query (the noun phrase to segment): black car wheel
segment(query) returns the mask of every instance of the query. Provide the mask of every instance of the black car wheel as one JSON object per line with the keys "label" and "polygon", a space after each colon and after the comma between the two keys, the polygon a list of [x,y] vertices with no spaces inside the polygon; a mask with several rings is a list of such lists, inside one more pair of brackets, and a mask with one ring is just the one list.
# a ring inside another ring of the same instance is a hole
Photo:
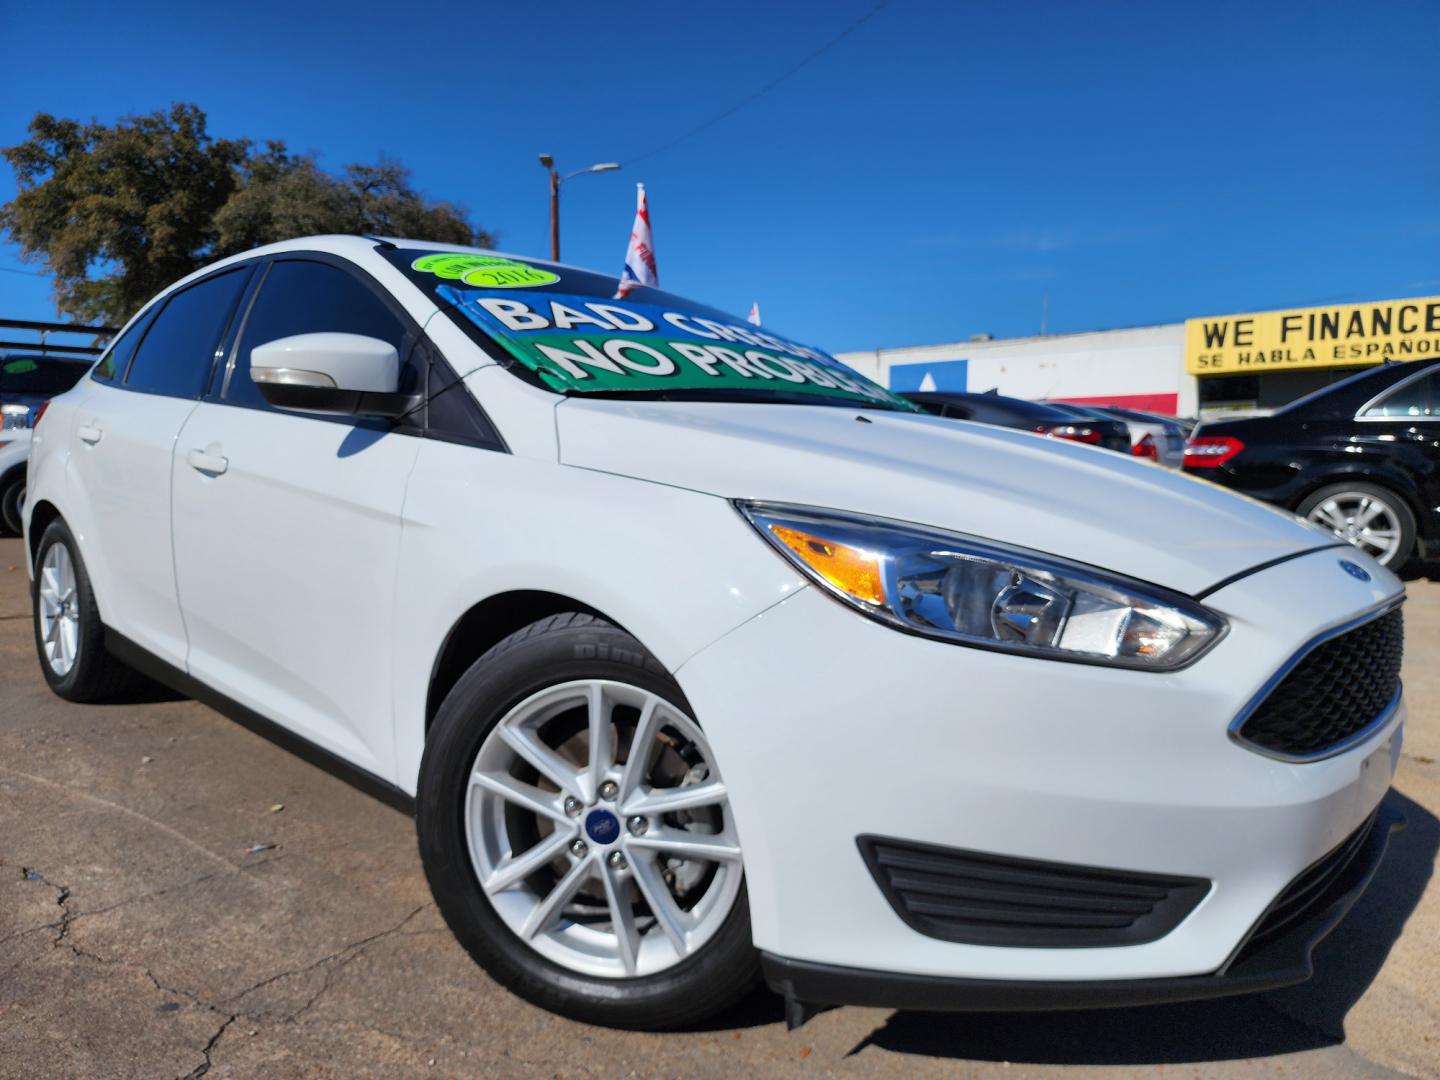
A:
{"label": "black car wheel", "polygon": [[1416,525],[1414,516],[1405,501],[1394,492],[1374,484],[1354,482],[1330,485],[1314,492],[1301,502],[1298,513],[1375,558],[1381,564],[1393,569],[1406,562],[1414,551],[1416,542]]}
{"label": "black car wheel", "polygon": [[13,536],[22,534],[22,516],[26,487],[26,478],[23,472],[0,481],[0,531]]}

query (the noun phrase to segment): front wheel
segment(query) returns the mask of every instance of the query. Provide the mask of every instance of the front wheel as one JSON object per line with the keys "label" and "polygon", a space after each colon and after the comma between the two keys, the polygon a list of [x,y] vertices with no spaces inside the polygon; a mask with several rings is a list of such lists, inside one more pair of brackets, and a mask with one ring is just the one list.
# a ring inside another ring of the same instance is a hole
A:
{"label": "front wheel", "polygon": [[440,909],[458,939],[496,980],[541,1007],[588,1022],[638,1029],[665,1029],[695,1023],[733,1004],[758,982],[757,956],[752,944],[740,849],[724,781],[706,736],[692,716],[678,685],[632,636],[590,615],[571,613],[542,620],[512,635],[474,664],[447,697],[432,728],[421,769],[417,824],[425,870]]}
{"label": "front wheel", "polygon": [[1361,481],[1327,486],[1312,493],[1299,505],[1298,514],[1320,525],[1370,555],[1387,568],[1398,569],[1414,552],[1416,544],[1416,525],[1413,513],[1402,498],[1388,489]]}

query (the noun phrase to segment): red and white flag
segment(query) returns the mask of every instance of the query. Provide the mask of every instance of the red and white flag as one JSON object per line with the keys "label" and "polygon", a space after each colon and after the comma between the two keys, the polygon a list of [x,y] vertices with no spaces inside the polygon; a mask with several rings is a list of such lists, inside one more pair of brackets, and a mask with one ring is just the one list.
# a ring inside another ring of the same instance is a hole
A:
{"label": "red and white flag", "polygon": [[754,302],[747,317],[747,321],[754,325],[761,326],[761,319],[758,306],[758,302]]}
{"label": "red and white flag", "polygon": [[636,287],[642,286],[658,288],[658,271],[654,252],[651,225],[646,195],[643,183],[638,183],[637,188],[637,209],[616,297],[623,298]]}

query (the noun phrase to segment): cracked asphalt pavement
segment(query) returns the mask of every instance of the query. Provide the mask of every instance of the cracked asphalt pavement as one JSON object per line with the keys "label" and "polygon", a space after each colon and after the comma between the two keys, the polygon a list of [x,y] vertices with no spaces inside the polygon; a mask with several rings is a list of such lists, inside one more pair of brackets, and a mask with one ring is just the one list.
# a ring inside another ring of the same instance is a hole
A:
{"label": "cracked asphalt pavement", "polygon": [[72,706],[50,695],[37,671],[21,542],[0,540],[0,1078],[627,1076],[954,1076],[959,1075],[1440,1076],[1440,889],[1433,883],[1440,821],[1440,582],[1412,581],[1407,612],[1409,737],[1391,798],[1409,818],[1371,889],[1317,954],[1318,976],[1307,985],[1259,996],[1188,1005],[1034,1015],[932,1015],[850,1007],[823,1013],[795,1032],[785,1030],[778,1002],[762,992],[706,1030],[660,1035],[614,1032],[565,1021],[527,1005],[489,982],[446,931],[425,887],[410,819],[192,701],[171,700],[102,707]]}

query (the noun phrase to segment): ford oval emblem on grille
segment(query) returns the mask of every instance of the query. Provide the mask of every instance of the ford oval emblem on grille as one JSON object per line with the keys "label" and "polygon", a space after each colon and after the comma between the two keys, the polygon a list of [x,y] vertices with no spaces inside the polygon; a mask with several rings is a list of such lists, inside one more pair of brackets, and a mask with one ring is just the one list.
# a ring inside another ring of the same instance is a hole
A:
{"label": "ford oval emblem on grille", "polygon": [[1340,567],[1351,576],[1362,582],[1370,582],[1372,579],[1371,574],[1362,567],[1348,560],[1342,559],[1339,562]]}

